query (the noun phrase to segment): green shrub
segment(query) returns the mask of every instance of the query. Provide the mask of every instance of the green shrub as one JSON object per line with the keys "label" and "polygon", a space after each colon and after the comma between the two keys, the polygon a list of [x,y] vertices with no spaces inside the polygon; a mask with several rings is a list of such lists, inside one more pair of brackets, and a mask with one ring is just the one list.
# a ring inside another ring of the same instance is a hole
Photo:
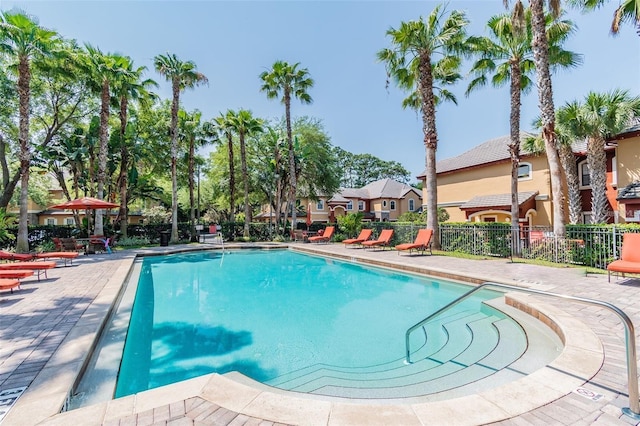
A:
{"label": "green shrub", "polygon": [[133,236],[132,237],[122,238],[118,239],[117,244],[124,247],[143,246],[150,245],[151,243],[149,239],[145,237]]}

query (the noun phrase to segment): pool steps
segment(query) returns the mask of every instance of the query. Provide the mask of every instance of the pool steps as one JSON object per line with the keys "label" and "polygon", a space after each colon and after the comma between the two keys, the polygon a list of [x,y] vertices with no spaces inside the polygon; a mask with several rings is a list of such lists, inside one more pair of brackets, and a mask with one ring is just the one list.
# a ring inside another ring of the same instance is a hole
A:
{"label": "pool steps", "polygon": [[[403,358],[384,364],[358,368],[348,368],[324,365],[316,365],[283,375],[267,383],[281,389],[327,396],[358,399],[415,398],[438,400],[470,394],[520,378],[544,366],[550,359],[547,354],[554,349],[559,350],[560,341],[549,336],[551,332],[519,311],[496,301],[492,303],[515,318],[518,322],[507,320],[500,316],[469,312],[457,312],[448,316],[442,327],[427,324],[425,330],[427,337],[426,342],[421,342],[420,338],[413,340],[417,349],[412,355],[413,364],[406,365]],[[473,336],[483,336],[481,340]]]}

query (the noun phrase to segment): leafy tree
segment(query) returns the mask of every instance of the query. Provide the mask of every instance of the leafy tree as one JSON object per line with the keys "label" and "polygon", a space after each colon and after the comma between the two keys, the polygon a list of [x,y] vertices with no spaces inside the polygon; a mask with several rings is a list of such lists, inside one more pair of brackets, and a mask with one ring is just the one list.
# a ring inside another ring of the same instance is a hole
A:
{"label": "leafy tree", "polygon": [[[535,70],[533,58],[531,18],[531,13],[528,8],[524,13],[525,29],[517,32],[514,28],[511,16],[504,14],[491,17],[487,25],[490,30],[490,37],[472,38],[472,50],[478,58],[472,66],[471,72],[475,77],[469,85],[466,94],[490,82],[495,87],[510,86],[510,136],[509,151],[511,159],[511,223],[515,248],[519,242],[518,170],[520,163],[520,125],[521,93],[528,93],[534,84],[531,78]],[[555,21],[551,15],[547,15],[546,24],[549,44],[549,62],[551,66],[566,68],[576,66],[582,62],[580,56],[562,48],[562,44],[575,29],[574,25],[569,21]]]}
{"label": "leafy tree", "polygon": [[334,147],[333,150],[338,162],[340,170],[342,171],[341,186],[353,188],[361,187],[378,180],[387,178],[396,180],[400,182],[407,183],[410,177],[410,172],[404,168],[401,164],[395,161],[385,161],[370,154],[353,154],[339,147]]}
{"label": "leafy tree", "polygon": [[29,136],[31,73],[31,62],[39,57],[51,55],[59,45],[59,39],[56,32],[45,29],[39,26],[36,20],[21,12],[4,12],[0,18],[0,50],[15,61],[18,75],[17,89],[19,100],[19,130],[21,187],[20,204],[20,215],[16,248],[16,252],[29,252],[29,247],[27,221],[28,215],[28,195],[29,171],[31,160],[31,154]]}
{"label": "leafy tree", "polygon": [[[419,108],[422,114],[424,141],[426,152],[426,171],[428,226],[433,232],[434,249],[440,248],[440,242],[437,212],[436,155],[438,138],[436,127],[436,102],[447,99],[455,102],[455,97],[443,88],[439,89],[439,85],[453,84],[461,78],[459,73],[461,59],[457,52],[461,51],[467,37],[465,31],[468,21],[463,12],[455,10],[447,16],[442,6],[438,4],[427,18],[401,23],[398,29],[392,28],[386,32],[391,39],[392,47],[378,51],[378,59],[385,63],[388,75],[393,78],[399,87],[410,92],[410,96],[403,101],[403,107]],[[435,95],[438,90],[439,96]]]}
{"label": "leafy tree", "polygon": [[152,224],[163,224],[168,222],[171,216],[171,212],[168,212],[167,209],[161,206],[155,206],[150,208],[142,210],[142,214],[147,223]]}
{"label": "leafy tree", "polygon": [[228,110],[226,114],[221,114],[213,120],[213,130],[218,133],[217,140],[219,141],[224,139],[227,143],[228,169],[229,206],[229,222],[235,222],[235,193],[236,189],[235,174],[234,148],[233,131],[233,127],[231,119],[231,115]]}
{"label": "leafy tree", "polygon": [[[640,0],[621,0],[614,13],[614,16],[611,25],[611,34],[618,35],[620,28],[620,24],[627,22],[634,24],[639,35],[640,35]],[[600,7],[610,0],[571,0],[570,3],[583,7],[587,10],[592,10]]]}
{"label": "leafy tree", "polygon": [[155,70],[172,83],[171,128],[170,126],[171,144],[171,165],[172,187],[172,219],[171,242],[178,242],[178,227],[177,178],[178,137],[177,133],[179,103],[180,97],[180,92],[188,88],[193,88],[198,85],[207,83],[208,79],[205,75],[197,71],[195,63],[191,61],[182,61],[174,54],[167,53],[166,55],[157,55],[154,59]]}
{"label": "leafy tree", "polygon": [[[313,86],[314,82],[306,68],[299,69],[299,62],[292,65],[283,61],[276,61],[273,65],[271,70],[261,73],[260,77],[263,83],[260,91],[264,91],[269,99],[273,99],[282,96],[281,101],[285,106],[286,129],[289,154],[289,175],[290,173],[289,205],[293,205],[297,195],[297,191],[295,155],[292,132],[290,107],[291,105],[291,97],[297,98],[303,103],[309,104],[313,101],[307,91]],[[296,225],[296,208],[292,209],[292,219],[291,230],[294,230]]]}

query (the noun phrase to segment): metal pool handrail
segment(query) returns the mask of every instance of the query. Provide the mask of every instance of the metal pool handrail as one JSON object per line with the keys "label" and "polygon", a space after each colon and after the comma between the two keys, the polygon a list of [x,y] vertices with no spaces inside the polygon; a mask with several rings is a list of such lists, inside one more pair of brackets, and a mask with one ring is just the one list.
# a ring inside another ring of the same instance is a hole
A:
{"label": "metal pool handrail", "polygon": [[616,306],[609,303],[597,300],[532,289],[524,288],[503,284],[486,282],[472,289],[458,298],[428,316],[408,329],[405,334],[406,358],[406,363],[412,363],[410,357],[410,344],[409,339],[411,333],[428,322],[435,317],[466,299],[473,294],[487,287],[494,287],[564,299],[586,304],[601,306],[617,314],[622,321],[625,327],[625,334],[627,365],[629,407],[622,408],[623,413],[635,419],[640,419],[640,403],[638,385],[637,362],[637,357],[634,325],[628,316]]}

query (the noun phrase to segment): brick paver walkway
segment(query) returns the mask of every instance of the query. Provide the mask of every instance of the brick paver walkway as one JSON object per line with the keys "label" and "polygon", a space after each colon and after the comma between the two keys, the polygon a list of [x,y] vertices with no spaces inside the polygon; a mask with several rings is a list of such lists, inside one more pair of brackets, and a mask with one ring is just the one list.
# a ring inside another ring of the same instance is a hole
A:
{"label": "brick paver walkway", "polygon": [[[24,280],[21,291],[0,293],[0,390],[32,386],[37,375],[45,371],[47,363],[55,361],[54,353],[74,329],[79,341],[87,338],[77,326],[80,318],[101,320],[108,308],[108,303],[99,297],[116,271],[123,265],[127,265],[136,254],[132,251],[119,251],[112,255],[80,256],[73,266],[57,268],[48,272],[49,278],[39,282],[34,278]],[[316,250],[334,254],[427,268],[440,273],[453,272],[486,280],[499,280],[538,289],[607,301],[625,311],[636,325],[640,325],[640,280],[632,279],[607,281],[606,275],[585,275],[582,269],[545,267],[511,262],[503,259],[465,260],[442,256],[401,256],[391,251],[369,251],[343,247],[339,244],[312,246]],[[601,397],[590,399],[577,393],[571,393],[550,404],[500,423],[504,425],[546,425],[551,424],[574,425],[616,425],[639,424],[635,420],[621,414],[621,407],[628,407],[624,334],[622,324],[615,314],[601,308],[563,301],[544,299],[545,303],[557,306],[577,317],[596,332],[605,349],[605,361],[599,373],[583,386]],[[108,419],[104,424],[168,424],[172,425],[203,424],[278,424],[241,414],[200,398],[196,397],[157,406],[150,410]],[[30,423],[28,417],[11,417],[12,410],[1,426]],[[64,424],[65,414],[58,420],[52,424]],[[473,410],[475,407],[460,407],[460,410]],[[295,244],[306,249],[311,244]]]}

